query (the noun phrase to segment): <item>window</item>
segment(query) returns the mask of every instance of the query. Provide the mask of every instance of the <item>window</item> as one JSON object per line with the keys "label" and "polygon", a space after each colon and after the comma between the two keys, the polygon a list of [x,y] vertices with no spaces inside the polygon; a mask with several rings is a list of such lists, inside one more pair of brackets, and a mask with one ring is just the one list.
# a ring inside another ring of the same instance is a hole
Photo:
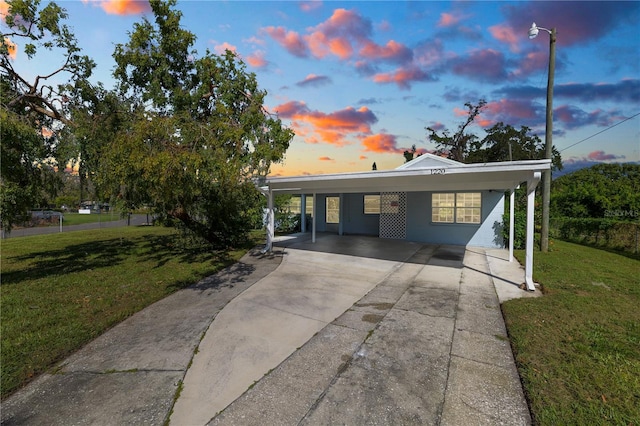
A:
{"label": "window", "polygon": [[326,223],[339,223],[339,219],[340,199],[339,197],[326,197]]}
{"label": "window", "polygon": [[456,193],[456,223],[466,223],[479,224],[481,221],[481,193]]}
{"label": "window", "polygon": [[[301,214],[301,196],[293,196],[287,203],[285,207],[289,210],[290,213],[297,214]],[[306,205],[305,209],[307,214],[312,216],[313,212],[313,196],[306,196]]]}
{"label": "window", "polygon": [[481,224],[481,193],[434,193],[432,196],[432,222],[437,223],[456,223]]}
{"label": "window", "polygon": [[293,196],[288,202],[286,206],[287,207],[288,207],[289,212],[295,214],[300,214],[301,206],[301,198],[299,197]]}
{"label": "window", "polygon": [[313,216],[313,196],[306,196],[306,214],[309,215]]}
{"label": "window", "polygon": [[380,195],[364,195],[364,214],[380,214]]}
{"label": "window", "polygon": [[442,223],[454,223],[455,194],[451,193],[436,193],[432,195],[432,221]]}

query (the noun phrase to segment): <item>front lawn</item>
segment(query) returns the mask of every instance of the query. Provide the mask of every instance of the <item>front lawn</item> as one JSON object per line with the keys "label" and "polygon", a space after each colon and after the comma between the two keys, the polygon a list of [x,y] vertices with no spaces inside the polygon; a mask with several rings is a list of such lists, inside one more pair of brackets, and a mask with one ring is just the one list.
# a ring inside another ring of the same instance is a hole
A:
{"label": "front lawn", "polygon": [[1,392],[3,397],[24,384],[117,323],[152,303],[237,261],[257,240],[250,241],[247,246],[234,251],[215,253],[196,253],[182,250],[176,242],[176,233],[173,229],[158,227],[122,227],[17,238],[2,241],[1,260],[0,314],[1,332]]}
{"label": "front lawn", "polygon": [[[640,261],[605,251],[561,241],[555,241],[549,253],[536,252],[534,256],[534,280],[542,285],[544,296],[540,298],[512,300],[502,306],[516,361],[535,422],[540,425],[640,425]],[[525,253],[519,252],[516,257],[523,263]]]}

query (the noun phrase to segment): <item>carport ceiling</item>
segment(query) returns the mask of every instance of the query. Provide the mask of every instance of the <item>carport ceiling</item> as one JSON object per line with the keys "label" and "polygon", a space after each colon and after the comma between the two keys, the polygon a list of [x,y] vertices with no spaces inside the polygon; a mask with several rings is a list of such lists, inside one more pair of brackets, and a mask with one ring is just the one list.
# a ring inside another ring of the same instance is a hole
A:
{"label": "carport ceiling", "polygon": [[441,168],[414,168],[333,174],[267,178],[266,185],[273,191],[280,193],[300,194],[323,193],[405,192],[422,191],[511,190],[523,182],[534,179],[534,173],[549,170],[551,166],[551,159],[523,161],[453,165]]}

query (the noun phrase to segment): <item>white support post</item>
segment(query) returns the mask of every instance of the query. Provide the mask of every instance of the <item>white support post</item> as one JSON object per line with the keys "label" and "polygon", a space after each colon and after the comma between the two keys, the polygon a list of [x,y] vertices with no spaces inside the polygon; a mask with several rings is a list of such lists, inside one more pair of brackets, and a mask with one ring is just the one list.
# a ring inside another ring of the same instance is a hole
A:
{"label": "white support post", "polygon": [[301,208],[301,232],[304,233],[306,232],[306,196],[305,194],[301,194],[301,204],[300,202]]}
{"label": "white support post", "polygon": [[275,227],[274,210],[274,198],[273,193],[270,189],[267,196],[268,197],[267,220],[268,218],[267,229],[267,239],[266,243],[265,252],[271,252],[273,247],[273,243]]}
{"label": "white support post", "polygon": [[316,227],[317,207],[317,199],[315,191],[313,194],[313,200],[312,227],[312,243],[316,243]]}
{"label": "white support post", "polygon": [[534,235],[534,216],[535,194],[535,190],[540,180],[541,174],[540,172],[535,172],[532,180],[528,181],[527,186],[527,219],[526,244],[525,279],[527,290],[531,291],[535,291],[535,288],[532,276],[533,274],[533,257]]}
{"label": "white support post", "polygon": [[510,197],[509,232],[509,262],[513,262],[514,258],[513,254],[514,246],[514,213],[515,193],[516,187],[511,190]]}
{"label": "white support post", "polygon": [[338,235],[342,236],[343,234],[344,213],[344,197],[342,193],[340,193],[339,196],[339,216],[338,231]]}

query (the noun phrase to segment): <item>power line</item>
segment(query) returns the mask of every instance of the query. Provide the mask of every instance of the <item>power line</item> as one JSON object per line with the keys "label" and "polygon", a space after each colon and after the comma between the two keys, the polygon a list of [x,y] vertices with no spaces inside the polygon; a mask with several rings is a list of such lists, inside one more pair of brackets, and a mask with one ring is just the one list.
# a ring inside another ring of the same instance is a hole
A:
{"label": "power line", "polygon": [[573,144],[559,151],[560,152],[562,152],[568,149],[588,140],[615,127],[619,125],[640,115],[640,113],[636,113],[636,114],[623,120],[604,129]]}

